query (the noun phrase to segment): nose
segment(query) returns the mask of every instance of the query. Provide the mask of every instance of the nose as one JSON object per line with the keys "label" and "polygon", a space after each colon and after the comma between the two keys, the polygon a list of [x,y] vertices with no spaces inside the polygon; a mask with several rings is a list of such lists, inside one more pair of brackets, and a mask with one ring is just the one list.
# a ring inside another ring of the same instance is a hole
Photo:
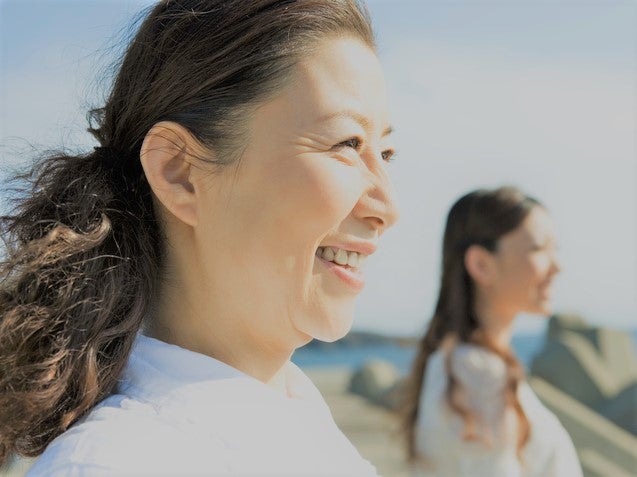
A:
{"label": "nose", "polygon": [[557,254],[557,251],[554,251],[551,258],[551,271],[553,275],[555,275],[561,272],[562,268],[562,266]]}
{"label": "nose", "polygon": [[360,218],[369,224],[381,234],[388,228],[395,224],[399,217],[399,210],[395,199],[392,184],[384,173],[382,174],[370,174],[370,186],[361,197],[354,211]]}

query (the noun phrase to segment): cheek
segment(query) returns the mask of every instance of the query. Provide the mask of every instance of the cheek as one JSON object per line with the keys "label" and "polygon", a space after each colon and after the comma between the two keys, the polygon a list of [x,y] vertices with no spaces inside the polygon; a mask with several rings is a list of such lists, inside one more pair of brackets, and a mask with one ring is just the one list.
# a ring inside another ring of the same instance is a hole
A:
{"label": "cheek", "polygon": [[540,255],[538,254],[532,258],[531,262],[532,274],[536,277],[538,281],[544,281],[547,277],[550,272],[551,268],[551,261],[549,257],[545,255]]}
{"label": "cheek", "polygon": [[231,210],[227,210],[228,222],[221,228],[228,229],[228,223],[234,224],[233,233],[229,235],[228,248],[235,251],[235,261],[258,264],[254,273],[267,275],[271,283],[282,283],[286,289],[291,290],[290,279],[299,284],[298,275],[306,275],[313,265],[316,246],[331,231],[337,229],[343,220],[352,212],[364,189],[364,180],[359,170],[329,158],[296,156],[273,161],[260,167],[254,167],[235,184]]}
{"label": "cheek", "polygon": [[298,159],[301,163],[282,172],[277,193],[281,206],[277,212],[279,222],[294,222],[300,226],[295,229],[311,234],[323,235],[336,227],[351,213],[362,194],[364,185],[360,172],[355,168],[336,161],[326,159],[310,160]]}
{"label": "cheek", "polygon": [[511,297],[519,297],[527,294],[529,289],[539,282],[539,276],[537,264],[529,257],[521,257],[506,264],[505,272],[501,276],[501,288],[505,294]]}

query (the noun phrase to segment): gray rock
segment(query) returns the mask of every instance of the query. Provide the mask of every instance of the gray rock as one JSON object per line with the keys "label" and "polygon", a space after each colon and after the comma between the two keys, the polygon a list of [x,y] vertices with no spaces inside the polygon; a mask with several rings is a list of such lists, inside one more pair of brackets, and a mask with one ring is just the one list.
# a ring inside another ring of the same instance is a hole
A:
{"label": "gray rock", "polygon": [[547,342],[544,348],[534,360],[531,367],[532,375],[540,377],[589,407],[594,407],[615,396],[621,389],[598,350],[583,335],[570,331],[563,331],[557,340]]}
{"label": "gray rock", "polygon": [[365,398],[376,404],[388,407],[395,405],[396,398],[394,393],[399,381],[399,373],[396,367],[387,361],[377,359],[366,361],[352,376],[349,385],[349,391]]}
{"label": "gray rock", "polygon": [[627,333],[588,325],[582,318],[575,315],[556,315],[550,320],[544,347],[532,363],[531,374],[541,378],[585,405],[599,412],[617,424],[634,433],[635,429],[635,391],[637,384],[637,358],[631,336]]}
{"label": "gray rock", "polygon": [[596,411],[608,419],[614,422],[621,427],[637,436],[637,383],[633,383],[624,389],[613,398],[603,403],[596,408]]}

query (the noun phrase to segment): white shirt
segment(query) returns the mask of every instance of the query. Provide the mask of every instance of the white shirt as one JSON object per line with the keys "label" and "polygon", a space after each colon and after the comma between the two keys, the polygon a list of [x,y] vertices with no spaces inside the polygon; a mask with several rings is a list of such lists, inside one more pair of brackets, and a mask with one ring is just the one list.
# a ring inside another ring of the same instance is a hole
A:
{"label": "white shirt", "polygon": [[527,383],[522,381],[518,389],[518,398],[531,426],[531,433],[523,452],[522,461],[517,458],[517,416],[512,408],[504,405],[504,388],[506,381],[506,365],[499,356],[479,346],[460,344],[453,349],[450,362],[450,370],[467,400],[465,405],[477,416],[476,431],[482,440],[467,441],[461,437],[466,426],[460,416],[448,407],[446,393],[448,378],[444,353],[439,350],[430,356],[427,366],[423,391],[421,395],[416,437],[418,450],[423,455],[425,468],[416,470],[416,475],[432,477],[582,477],[582,472],[572,441],[559,421],[540,401]]}
{"label": "white shirt", "polygon": [[374,467],[361,456],[337,427],[320,393],[300,369],[290,362],[285,368],[288,396],[251,377],[210,357],[139,335],[116,393],[98,404],[88,415],[51,443],[29,471],[28,477],[203,476],[264,476],[279,477],[326,476],[337,477],[377,476]]}

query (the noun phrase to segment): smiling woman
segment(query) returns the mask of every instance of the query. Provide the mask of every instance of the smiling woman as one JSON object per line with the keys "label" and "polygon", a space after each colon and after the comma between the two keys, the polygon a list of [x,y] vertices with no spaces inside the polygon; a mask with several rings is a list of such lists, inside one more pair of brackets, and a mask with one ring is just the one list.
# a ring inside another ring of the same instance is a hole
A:
{"label": "smiling woman", "polygon": [[[395,221],[396,213],[389,191],[385,162],[391,150],[386,132],[388,120],[384,96],[375,93],[384,89],[381,71],[373,50],[355,38],[337,38],[324,41],[314,54],[298,63],[290,84],[273,98],[256,108],[249,120],[244,148],[237,163],[215,172],[206,166],[176,170],[173,144],[189,137],[177,124],[161,123],[152,128],[141,150],[142,164],[154,195],[176,220],[164,221],[172,246],[166,256],[167,266],[178,280],[162,290],[160,303],[148,330],[153,336],[213,356],[268,382],[296,348],[314,338],[332,341],[343,336],[352,325],[354,297],[364,286],[359,268],[353,266],[354,254],[371,255],[380,234]],[[337,252],[331,261],[325,253],[319,258],[316,252],[327,247]],[[266,342],[268,351],[255,368],[255,352],[260,353]],[[237,342],[230,339],[248,329],[250,333]],[[357,111],[356,115],[340,114],[345,108]],[[185,305],[191,311],[182,314]]]}
{"label": "smiling woman", "polygon": [[318,391],[289,360],[294,350],[314,338],[333,342],[351,328],[355,298],[364,286],[362,263],[375,251],[380,235],[398,218],[386,169],[393,153],[384,83],[365,10],[353,0],[167,0],[153,7],[129,47],[106,105],[93,113],[91,131],[102,145],[83,157],[57,155],[36,163],[28,179],[33,179],[13,215],[2,218],[2,233],[10,247],[0,275],[0,459],[14,453],[39,457],[30,476],[201,475],[376,475],[372,466],[364,461],[336,427]]}

